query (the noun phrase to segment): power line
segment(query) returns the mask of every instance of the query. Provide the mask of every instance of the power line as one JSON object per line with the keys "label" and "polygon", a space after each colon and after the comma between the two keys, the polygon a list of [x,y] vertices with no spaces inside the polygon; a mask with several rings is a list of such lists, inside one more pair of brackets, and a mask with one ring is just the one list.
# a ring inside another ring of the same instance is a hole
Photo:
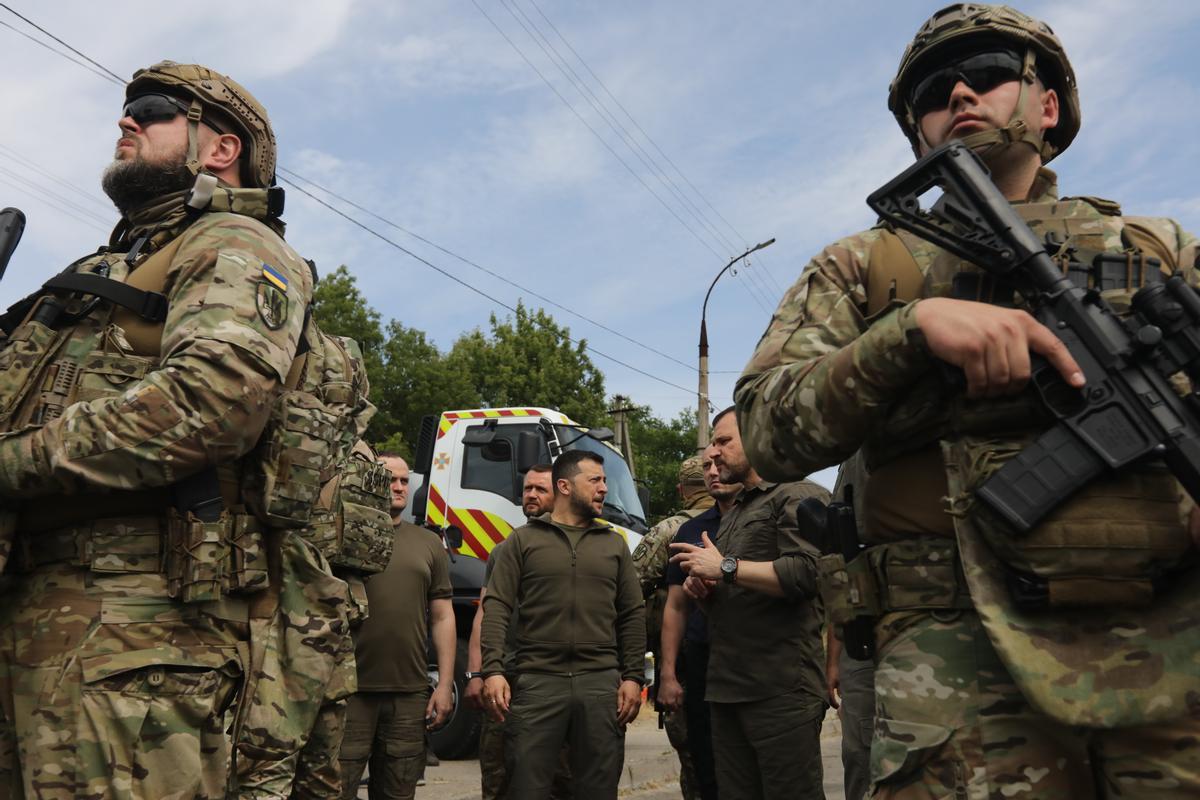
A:
{"label": "power line", "polygon": [[115,73],[78,50],[18,12],[5,3],[0,2],[0,7],[6,10],[26,23],[83,59],[106,74],[105,78],[110,78],[120,84],[124,84],[125,80]]}
{"label": "power line", "polygon": [[[617,137],[670,193],[672,188],[647,160],[644,149],[635,146],[628,131],[598,104],[599,99],[586,86],[557,50],[539,31],[535,34],[531,29],[536,27],[513,0],[513,5],[530,24],[523,23],[514,10],[501,0],[505,9],[566,79],[609,127]],[[472,0],[476,7],[502,36],[568,108],[608,150],[692,235],[719,258],[720,254],[705,240],[665,201],[628,164],[562,94],[532,61],[481,7],[476,0]],[[762,300],[763,293],[750,277],[741,283],[765,314],[770,310]],[[692,216],[719,244],[729,249],[736,249],[721,241],[721,237],[714,235],[711,226],[683,203],[682,210]]]}
{"label": "power line", "polygon": [[[720,247],[736,251],[736,246],[715,227],[684,194],[676,183],[645,149],[630,132],[602,102],[537,25],[525,12],[515,0],[500,0],[504,8],[566,80],[617,137],[680,205],[682,211],[698,223],[700,230],[705,231]],[[750,292],[759,306],[766,312],[763,300],[766,293],[748,274],[746,283],[753,284],[757,292]]]}
{"label": "power line", "polygon": [[73,191],[94,204],[103,208],[106,213],[112,213],[112,206],[86,190],[59,177],[37,164],[27,157],[8,146],[0,144],[0,155],[13,161],[21,166],[46,178],[66,189]]}
{"label": "power line", "polygon": [[102,225],[108,224],[110,220],[102,217],[98,214],[47,188],[43,185],[5,167],[0,166],[0,174],[8,176],[10,180],[14,180],[34,191],[40,192],[78,213],[88,217]]}
{"label": "power line", "polygon": [[695,370],[696,366],[683,361],[651,346],[647,345],[518,283],[497,272],[454,252],[347,198],[318,183],[282,166],[278,170],[311,185],[340,201],[430,246],[451,257],[563,311],[659,356],[690,370]]}
{"label": "power line", "polygon": [[[396,248],[413,258],[417,260],[454,281],[476,293],[481,295],[492,302],[515,313],[518,312],[516,308],[496,298],[492,297],[486,293],[438,266],[407,249],[371,228],[362,223],[314,195],[293,181],[284,178],[284,181],[319,204],[336,214],[337,214],[358,227]],[[75,48],[64,42],[60,39],[26,18],[14,10],[6,4],[0,2],[0,8],[3,8],[26,22],[44,34],[48,36],[88,62],[96,66],[106,74],[100,74],[66,55],[66,54],[48,47],[47,49],[79,66],[89,69],[93,74],[97,74],[101,77],[123,85],[124,81],[118,76],[110,70],[105,67],[84,54]],[[589,350],[599,356],[651,379],[664,384],[688,393],[690,394],[693,391],[653,374],[640,369],[619,359],[597,350],[583,341],[578,341],[571,337],[554,331],[558,335],[573,343],[583,347]],[[688,368],[691,369],[693,368],[689,365],[655,349],[627,337],[612,330],[612,329],[590,320],[587,320],[598,326],[632,342],[633,343],[667,358]],[[449,251],[410,232],[405,231],[416,238],[420,239],[441,250],[477,268],[481,269],[490,274],[500,277],[498,274],[487,269]],[[323,191],[327,191],[314,182],[310,181],[297,173],[289,170],[283,170],[288,172],[296,177],[322,189]],[[398,229],[405,230],[401,227],[369,211],[365,213],[369,213],[385,222],[392,225]],[[487,14],[476,3],[476,6],[486,18]],[[551,302],[557,307],[566,308],[547,299],[546,302]],[[586,320],[587,318],[574,312],[570,312]],[[11,26],[6,26],[18,33],[22,33]],[[363,210],[362,207],[356,204],[350,203],[352,205]],[[609,148],[618,159],[621,160],[617,154]],[[510,281],[506,281],[515,286],[521,287]],[[529,293],[536,296],[540,296],[531,291]],[[532,68],[533,64],[526,59],[527,63],[529,63]],[[75,216],[65,211],[63,212],[68,214],[70,216]],[[514,43],[514,48],[520,52],[519,48],[516,48]],[[338,196],[333,193],[328,192],[333,196]],[[681,224],[682,223],[687,227],[685,223],[680,219]],[[528,291],[530,290],[522,289],[522,291]],[[585,120],[584,122],[585,126],[587,124]],[[490,17],[488,17],[489,21],[491,21]],[[53,205],[51,202],[47,204]],[[496,26],[493,21],[493,26]],[[503,36],[503,31],[500,31]],[[544,75],[542,80],[545,80]],[[578,117],[578,112],[575,113]],[[626,163],[626,168],[629,168]],[[622,159],[623,165],[625,163]],[[344,201],[349,203],[351,201]],[[671,210],[668,206],[669,212]],[[33,41],[37,41],[35,38]],[[581,116],[580,119],[583,121]],[[637,177],[635,172],[635,177]],[[63,209],[58,210],[63,211]]]}
{"label": "power line", "polygon": [[[571,112],[634,178],[704,247],[720,260],[721,255],[712,245],[697,233],[629,164],[612,146],[580,113],[562,94],[558,89],[532,61],[525,53],[475,0],[471,0],[474,6],[539,77]],[[756,302],[762,305],[762,301],[755,297]]]}
{"label": "power line", "polygon": [[[72,218],[81,223],[97,229],[107,234],[107,230],[93,221],[83,217],[67,209],[60,206],[53,201],[37,195],[33,194],[31,198],[47,205],[65,215]],[[7,185],[19,191],[29,192],[25,189],[7,178],[0,176],[0,184]]]}
{"label": "power line", "polygon": [[[716,216],[735,237],[742,241],[743,248],[750,243],[715,206],[709,199],[687,176],[638,122],[552,21],[545,13],[536,0],[528,0],[538,14],[554,32],[557,37],[570,51],[593,79],[643,137],[693,192]],[[782,294],[783,288],[770,271],[765,270],[778,291]]]}
{"label": "power line", "polygon": [[56,50],[48,44],[6,22],[0,21],[0,25],[11,30],[21,36],[46,49],[70,61],[100,77],[107,80],[108,76],[100,72],[83,62],[75,59],[69,55],[60,51]]}
{"label": "power line", "polygon": [[[368,233],[455,282],[493,303],[514,313],[519,313],[518,308],[490,295],[482,290],[391,239],[318,197],[295,182],[285,177],[283,181],[317,203]],[[550,326],[538,323],[562,339],[585,348],[594,354],[658,382],[691,394],[695,390],[686,388],[641,369],[596,349],[586,342],[562,333]]]}

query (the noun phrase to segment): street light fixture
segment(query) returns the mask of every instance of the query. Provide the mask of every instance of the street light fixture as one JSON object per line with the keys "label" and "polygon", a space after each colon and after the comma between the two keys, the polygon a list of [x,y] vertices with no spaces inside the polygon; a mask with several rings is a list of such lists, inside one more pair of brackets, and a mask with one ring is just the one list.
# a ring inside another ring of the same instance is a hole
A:
{"label": "street light fixture", "polygon": [[708,341],[706,325],[707,304],[712,291],[720,277],[734,265],[756,252],[767,247],[775,242],[775,237],[754,246],[727,263],[712,281],[703,301],[699,341],[699,375],[697,421],[697,452],[703,452],[708,443],[710,433],[708,407]]}

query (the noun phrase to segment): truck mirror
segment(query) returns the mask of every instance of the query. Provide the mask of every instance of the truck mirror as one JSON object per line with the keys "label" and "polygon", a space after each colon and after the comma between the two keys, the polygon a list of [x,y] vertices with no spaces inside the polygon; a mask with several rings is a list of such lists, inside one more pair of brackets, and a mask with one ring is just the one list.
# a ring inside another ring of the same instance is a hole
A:
{"label": "truck mirror", "polygon": [[598,428],[593,428],[587,431],[587,435],[598,441],[605,442],[613,440],[615,436],[614,432],[609,428],[605,427],[600,427]]}
{"label": "truck mirror", "polygon": [[451,525],[444,529],[444,535],[446,543],[450,550],[457,551],[463,545],[463,534],[460,528],[455,525]]}
{"label": "truck mirror", "polygon": [[485,425],[479,426],[475,426],[469,427],[464,433],[462,442],[468,446],[484,446],[489,444],[494,440],[496,433],[494,425]]}
{"label": "truck mirror", "polygon": [[643,511],[643,514],[648,520],[649,516],[650,492],[648,486],[641,484],[637,484],[637,495]]}
{"label": "truck mirror", "polygon": [[519,434],[517,444],[517,471],[522,474],[527,472],[533,466],[543,460],[543,444],[541,436],[537,433],[530,431],[524,431]]}

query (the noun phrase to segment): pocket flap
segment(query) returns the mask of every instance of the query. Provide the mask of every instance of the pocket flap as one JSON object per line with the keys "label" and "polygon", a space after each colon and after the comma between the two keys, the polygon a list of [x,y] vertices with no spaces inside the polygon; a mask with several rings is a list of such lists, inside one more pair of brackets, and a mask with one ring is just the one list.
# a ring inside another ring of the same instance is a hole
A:
{"label": "pocket flap", "polygon": [[175,667],[216,670],[224,670],[231,665],[235,673],[241,671],[236,649],[212,647],[183,650],[179,648],[164,645],[152,648],[109,654],[101,654],[80,658],[84,683],[93,683],[129,671],[152,667]]}
{"label": "pocket flap", "polygon": [[953,733],[953,729],[944,726],[902,721],[884,718],[876,718],[874,735],[870,753],[872,783],[877,784],[912,774],[934,758]]}

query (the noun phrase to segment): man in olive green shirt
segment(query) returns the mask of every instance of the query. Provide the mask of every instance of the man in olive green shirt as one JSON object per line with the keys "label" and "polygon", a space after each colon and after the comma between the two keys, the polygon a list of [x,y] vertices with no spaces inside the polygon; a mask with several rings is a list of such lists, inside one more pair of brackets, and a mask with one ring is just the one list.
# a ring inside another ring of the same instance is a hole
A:
{"label": "man in olive green shirt", "polygon": [[816,561],[820,553],[799,528],[796,509],[806,496],[829,502],[829,493],[810,481],[776,484],[760,479],[743,452],[733,407],[714,417],[711,443],[705,453],[718,466],[721,483],[743,483],[743,488],[722,520],[715,543],[705,535],[703,547],[676,542],[673,559],[689,575],[684,590],[707,603],[710,639],[710,653],[706,698],[710,703],[718,787],[721,800],[770,800],[823,798],[820,730],[826,707],[821,609],[818,599]]}
{"label": "man in olive green shirt", "polygon": [[[505,725],[484,713],[481,723],[479,749],[482,800],[510,800],[509,779],[505,755]],[[487,588],[495,563],[495,555],[506,542],[500,542],[489,554],[485,574],[484,586],[480,589],[480,601],[474,617],[468,647],[468,657],[466,699],[476,708],[483,710],[482,687],[483,683],[481,637],[484,604]],[[527,471],[523,481],[522,504],[527,520],[551,511],[553,507],[552,467],[548,464],[536,464]],[[565,743],[560,752],[559,768],[555,776],[550,795],[551,800],[571,800],[570,776]],[[513,610],[505,643],[505,670],[511,682],[515,677],[513,670],[515,664],[516,636],[518,610]]]}
{"label": "man in olive green shirt", "polygon": [[[389,567],[366,581],[369,616],[354,635],[359,691],[349,699],[345,734],[339,759],[343,775],[343,798],[356,798],[362,773],[369,762],[369,798],[411,800],[425,763],[425,729],[443,723],[451,708],[456,635],[452,605],[448,557],[440,538],[429,530],[399,520],[407,501],[409,470],[402,457],[386,454],[380,457],[392,472],[392,515],[396,536]],[[430,695],[427,662],[427,612],[430,620],[441,682]]]}
{"label": "man in olive green shirt", "polygon": [[[599,519],[606,491],[602,457],[586,451],[570,451],[557,458],[552,473],[555,496],[553,511],[512,532],[497,555],[486,597],[482,636],[485,711],[498,721],[508,718],[506,758],[510,775],[510,796],[524,800],[543,800],[548,796],[563,741],[567,741],[577,800],[613,800],[616,796],[624,755],[624,726],[635,718],[640,707],[646,637],[643,600],[633,562],[623,537]],[[504,668],[505,638],[512,612],[519,606],[514,687],[510,687]]]}

